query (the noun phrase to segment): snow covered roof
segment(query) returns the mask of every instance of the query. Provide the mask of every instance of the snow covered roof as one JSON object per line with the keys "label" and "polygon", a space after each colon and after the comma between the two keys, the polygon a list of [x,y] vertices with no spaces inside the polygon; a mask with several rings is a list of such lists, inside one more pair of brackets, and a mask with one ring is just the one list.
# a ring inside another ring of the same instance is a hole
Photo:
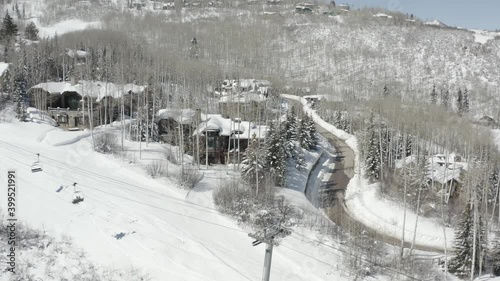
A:
{"label": "snow covered roof", "polygon": [[227,79],[222,82],[221,88],[225,90],[237,90],[238,88],[243,89],[241,88],[247,89],[250,91],[256,91],[260,88],[264,88],[269,87],[271,86],[271,82],[267,80],[249,79],[229,80]]}
{"label": "snow covered roof", "polygon": [[[455,154],[451,154],[447,156],[443,154],[436,154],[428,159],[428,166],[429,170],[426,177],[430,180],[444,184],[452,180],[459,182],[461,182],[460,177],[463,171],[468,171],[468,164],[464,162],[455,161],[459,158]],[[397,160],[396,167],[400,169],[404,166],[404,163],[414,163],[418,159],[413,155],[408,157],[404,160]]]}
{"label": "snow covered roof", "polygon": [[0,62],[0,76],[3,76],[5,71],[9,68],[9,64],[10,63]]}
{"label": "snow covered roof", "polygon": [[60,94],[64,92],[77,92],[77,90],[74,86],[67,82],[44,82],[46,83],[41,83],[34,86],[30,89],[40,89],[50,93],[51,94]]}
{"label": "snow covered roof", "polygon": [[223,117],[219,114],[202,114],[201,118],[203,122],[199,125],[196,132],[199,134],[202,134],[206,131],[218,131],[220,136],[231,136],[240,132],[239,137],[241,139],[247,139],[251,138],[255,133],[256,139],[264,139],[266,136],[268,130],[268,126],[262,125],[256,125],[255,123],[246,121],[234,122],[236,121]]}
{"label": "snow covered roof", "polygon": [[392,16],[382,13],[378,13],[374,15],[373,16],[373,17],[384,18],[386,18],[391,19],[392,17]]}
{"label": "snow covered roof", "polygon": [[79,93],[83,96],[89,96],[96,99],[96,101],[99,101],[105,97],[121,98],[122,96],[130,93],[139,94],[144,92],[146,86],[140,86],[133,84],[117,84],[106,82],[95,81],[91,81],[81,80],[75,87]]}
{"label": "snow covered roof", "polygon": [[72,58],[82,59],[86,58],[89,54],[88,52],[81,50],[68,50],[67,53],[68,56]]}
{"label": "snow covered roof", "polygon": [[185,124],[191,124],[195,121],[196,115],[196,111],[192,109],[161,109],[157,112],[156,116],[158,120],[172,119],[176,121],[178,123]]}
{"label": "snow covered roof", "polygon": [[426,22],[423,24],[431,26],[444,27],[448,27],[447,25],[437,20],[432,21]]}
{"label": "snow covered roof", "polygon": [[268,80],[246,79],[241,79],[237,80],[224,80],[221,86],[221,91],[214,92],[221,97],[219,102],[224,103],[247,103],[253,101],[260,102],[266,100],[271,84]]}
{"label": "snow covered roof", "polygon": [[140,86],[133,84],[116,84],[108,82],[90,81],[82,80],[76,85],[66,82],[48,82],[37,84],[30,89],[41,89],[52,94],[61,94],[65,92],[76,92],[83,97],[88,96],[94,98],[98,101],[105,97],[119,98],[131,92],[137,94],[144,92],[146,86]]}
{"label": "snow covered roof", "polygon": [[462,173],[462,167],[457,167],[455,168],[449,166],[440,166],[436,167],[431,171],[429,173],[427,177],[431,180],[444,184],[452,180],[456,180],[457,182],[461,182],[460,177]]}

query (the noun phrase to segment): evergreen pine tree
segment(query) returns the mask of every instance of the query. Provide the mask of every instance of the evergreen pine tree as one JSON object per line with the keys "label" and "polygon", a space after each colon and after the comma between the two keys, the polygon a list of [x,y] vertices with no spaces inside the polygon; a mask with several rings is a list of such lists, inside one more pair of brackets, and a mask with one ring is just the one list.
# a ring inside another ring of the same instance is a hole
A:
{"label": "evergreen pine tree", "polygon": [[413,139],[412,135],[408,135],[406,136],[405,153],[405,157],[407,157],[411,155],[412,153]]}
{"label": "evergreen pine tree", "polygon": [[297,136],[299,143],[300,147],[301,147],[308,150],[311,145],[311,140],[309,132],[307,129],[307,120],[308,116],[306,115],[304,115],[302,119],[301,119],[299,123],[298,136]]}
{"label": "evergreen pine tree", "polygon": [[389,95],[389,91],[387,85],[384,85],[383,91],[383,95],[384,97],[388,97]]}
{"label": "evergreen pine tree", "polygon": [[26,50],[22,44],[21,47],[21,55],[19,58],[19,62],[17,67],[15,71],[13,87],[13,96],[17,103],[17,116],[20,120],[25,121],[27,113],[26,111],[28,104],[27,88],[26,61],[27,60],[26,56]]}
{"label": "evergreen pine tree", "polygon": [[448,109],[449,105],[449,90],[446,90],[443,95],[442,98],[442,99],[441,103],[444,108],[445,106],[445,109]]}
{"label": "evergreen pine tree", "polygon": [[457,104],[458,114],[461,115],[462,115],[463,111],[463,98],[462,91],[463,90],[459,89],[457,95]]}
{"label": "evergreen pine tree", "polygon": [[281,142],[284,148],[285,157],[286,159],[290,159],[295,158],[295,145],[292,139],[291,140],[292,136],[295,138],[290,132],[292,130],[289,124],[289,122],[288,117],[286,120],[282,122],[279,131]]}
{"label": "evergreen pine tree", "polygon": [[463,93],[463,100],[462,109],[463,113],[468,113],[469,111],[469,104],[468,91],[466,88]]}
{"label": "evergreen pine tree", "polygon": [[9,68],[6,68],[8,69],[4,72],[3,79],[2,78],[3,82],[1,85],[2,87],[1,91],[9,94],[9,97],[12,93],[11,80],[11,76]]}
{"label": "evergreen pine tree", "polygon": [[308,116],[306,120],[306,127],[310,138],[310,142],[309,147],[310,150],[315,149],[318,144],[318,140],[319,141],[316,129],[316,125],[313,119],[309,116]]}
{"label": "evergreen pine tree", "polygon": [[435,84],[434,84],[431,94],[431,104],[436,104],[437,102],[437,95],[436,88]]}
{"label": "evergreen pine tree", "polygon": [[14,7],[14,9],[16,13],[18,20],[21,20],[22,18],[21,11],[20,11],[18,3],[16,3]]}
{"label": "evergreen pine tree", "polygon": [[474,265],[475,265],[474,271],[475,275],[479,270],[480,264],[485,264],[480,261],[482,255],[482,251],[485,250],[485,230],[480,215],[478,215],[478,220],[476,236],[476,245],[475,256],[473,255],[474,233],[474,217],[471,203],[467,203],[458,226],[455,231],[455,254],[449,262],[449,272],[450,272],[461,278],[470,277],[472,264],[472,260],[475,259]]}
{"label": "evergreen pine tree", "polygon": [[29,40],[34,41],[38,40],[38,35],[39,31],[36,26],[33,22],[30,22],[27,26],[25,30],[25,38]]}
{"label": "evergreen pine tree", "polygon": [[340,128],[341,124],[342,116],[341,117],[341,112],[338,110],[336,110],[333,115],[333,120],[332,122],[335,127]]}
{"label": "evergreen pine tree", "polygon": [[283,186],[286,172],[286,164],[285,153],[282,138],[281,130],[274,125],[271,125],[268,134],[266,141],[266,147],[265,166],[275,179],[275,183],[280,186]]}
{"label": "evergreen pine tree", "polygon": [[366,140],[365,149],[365,166],[368,176],[370,180],[375,180],[379,179],[381,166],[380,157],[379,137],[374,124],[374,116],[372,112],[369,125],[367,132],[365,136]]}
{"label": "evergreen pine tree", "polygon": [[258,142],[254,133],[247,149],[246,150],[243,157],[242,166],[241,172],[242,178],[255,188],[258,180],[259,184],[259,187],[264,184],[265,166],[265,159],[264,154],[258,146]]}
{"label": "evergreen pine tree", "polygon": [[12,18],[9,14],[8,12],[7,12],[3,20],[1,31],[1,35],[4,37],[9,38],[13,36],[17,35],[18,29],[17,25],[14,23]]}
{"label": "evergreen pine tree", "polygon": [[295,108],[291,107],[290,113],[289,111],[286,118],[286,121],[284,125],[286,134],[286,139],[290,141],[293,141],[297,139],[297,116],[295,112]]}

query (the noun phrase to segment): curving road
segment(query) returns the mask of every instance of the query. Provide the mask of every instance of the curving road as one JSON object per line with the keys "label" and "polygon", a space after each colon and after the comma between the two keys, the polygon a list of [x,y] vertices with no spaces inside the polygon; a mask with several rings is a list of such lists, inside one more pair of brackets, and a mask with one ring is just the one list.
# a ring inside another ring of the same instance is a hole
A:
{"label": "curving road", "polygon": [[[350,180],[354,177],[354,163],[355,155],[353,150],[341,139],[336,136],[320,125],[316,123],[317,132],[327,139],[331,145],[335,148],[336,154],[334,161],[336,167],[326,185],[316,193],[316,197],[321,198],[326,196],[330,204],[323,205],[325,212],[329,217],[334,222],[345,230],[354,234],[361,233],[371,236],[372,238],[382,242],[397,246],[401,246],[401,239],[392,237],[379,232],[375,229],[369,227],[363,224],[351,216],[348,211],[344,198],[346,190]],[[415,244],[413,249],[428,252],[441,253],[445,252],[442,248],[432,247],[424,245]],[[303,105],[299,102],[291,99],[286,99],[293,105],[303,109]],[[322,199],[310,200],[315,195],[309,195],[308,198],[312,203],[325,200]],[[405,241],[404,248],[411,248],[411,241]]]}

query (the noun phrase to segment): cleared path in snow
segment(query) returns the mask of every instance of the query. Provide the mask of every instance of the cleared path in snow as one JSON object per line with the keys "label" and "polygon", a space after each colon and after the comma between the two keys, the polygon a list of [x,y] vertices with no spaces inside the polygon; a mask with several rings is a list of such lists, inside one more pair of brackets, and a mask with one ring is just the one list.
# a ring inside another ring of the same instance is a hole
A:
{"label": "cleared path in snow", "polygon": [[[332,195],[333,204],[325,209],[325,213],[337,224],[347,231],[353,231],[358,232],[362,230],[377,240],[386,243],[397,246],[401,246],[401,239],[389,236],[374,229],[353,218],[350,214],[344,200],[345,192],[350,180],[354,177],[355,157],[354,151],[342,140],[317,123],[316,126],[317,132],[327,139],[330,144],[335,148],[336,156],[332,162],[336,165],[327,185]],[[413,248],[420,251],[440,253],[444,252],[443,248],[433,247],[416,243]],[[306,195],[313,205],[318,206],[313,202],[318,202],[320,197],[317,189],[315,194]],[[288,98],[288,102],[299,108],[303,109],[303,105],[299,102]],[[411,248],[411,241],[405,241],[404,248]]]}

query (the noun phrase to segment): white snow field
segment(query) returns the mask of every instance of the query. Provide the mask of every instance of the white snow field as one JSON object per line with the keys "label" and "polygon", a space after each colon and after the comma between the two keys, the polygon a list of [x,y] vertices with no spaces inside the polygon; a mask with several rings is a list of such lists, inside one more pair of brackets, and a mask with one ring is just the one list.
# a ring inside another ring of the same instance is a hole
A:
{"label": "white snow field", "polygon": [[[180,188],[168,178],[151,179],[136,162],[131,164],[118,157],[93,152],[88,132],[66,132],[45,124],[13,122],[0,124],[0,180],[4,183],[7,170],[16,169],[18,178],[18,218],[32,227],[45,230],[48,235],[58,237],[66,235],[72,238],[76,247],[83,248],[91,261],[97,264],[119,269],[134,267],[151,276],[153,280],[261,280],[265,244],[252,248],[252,239],[247,236],[248,231],[243,229],[232,219],[224,216],[214,209],[212,191],[223,182],[226,172],[224,166],[215,166],[205,171],[203,181],[191,192]],[[321,244],[315,241],[316,234],[302,228],[297,228],[292,235],[286,238],[274,251],[271,275],[273,280],[353,280],[348,270],[342,263],[341,253],[330,247],[330,242]],[[304,208],[310,208],[310,204],[300,192],[287,190],[285,194],[298,204],[304,204]],[[72,204],[73,182],[78,182],[77,188],[84,193],[85,200],[78,204]],[[41,153],[42,172],[32,173],[29,167],[36,158],[35,153]],[[162,149],[160,144],[150,144],[142,156],[149,158]],[[137,144],[126,143],[129,150],[137,149]],[[6,210],[6,200],[2,197],[0,208]]]}
{"label": "white snow field", "polygon": [[39,22],[37,18],[34,18],[29,21],[33,21],[39,30],[39,37],[42,38],[54,37],[56,34],[59,36],[66,33],[83,30],[91,28],[100,28],[101,24],[99,21],[89,22],[85,22],[81,20],[77,19],[66,20],[62,21],[50,26],[42,26],[40,22]]}
{"label": "white snow field", "polygon": [[[347,144],[355,153],[355,166],[354,177],[349,183],[346,192],[346,203],[349,214],[365,225],[380,232],[390,237],[401,238],[403,230],[404,211],[403,207],[394,202],[382,199],[377,196],[378,186],[377,184],[370,185],[364,178],[359,176],[360,170],[363,175],[363,170],[359,163],[359,151],[356,137],[338,129],[325,121],[313,110],[309,106],[305,99],[297,96],[287,95],[282,95],[290,99],[299,100],[304,106],[304,110],[310,114],[315,122],[319,124],[341,139],[343,139]],[[444,248],[445,244],[449,250],[453,244],[454,230],[451,228],[446,228],[444,233],[442,227],[434,220],[422,217],[418,217],[418,226],[416,232],[414,230],[417,217],[413,210],[407,210],[406,215],[405,236],[405,241],[412,241],[414,234],[416,244],[437,248]]]}

